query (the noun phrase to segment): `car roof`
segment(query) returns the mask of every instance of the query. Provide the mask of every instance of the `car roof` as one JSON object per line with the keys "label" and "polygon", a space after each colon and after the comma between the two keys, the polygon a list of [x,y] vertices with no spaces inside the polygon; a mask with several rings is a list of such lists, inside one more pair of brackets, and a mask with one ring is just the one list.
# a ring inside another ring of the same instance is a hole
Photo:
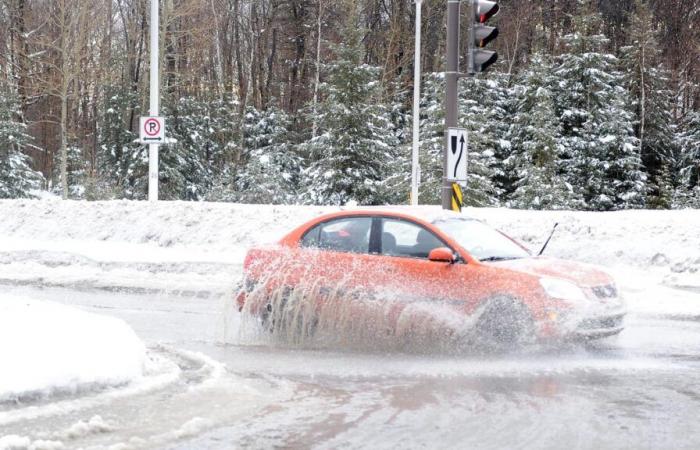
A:
{"label": "car roof", "polygon": [[422,206],[390,206],[368,207],[358,207],[344,208],[337,212],[327,214],[324,216],[333,217],[340,217],[346,215],[386,215],[407,216],[419,219],[431,223],[440,220],[459,218],[464,219],[475,219],[464,212],[456,212],[442,209],[440,206],[430,205]]}
{"label": "car roof", "polygon": [[361,216],[365,215],[374,216],[380,216],[384,215],[400,217],[408,219],[418,219],[428,223],[433,223],[438,220],[455,219],[461,219],[476,220],[465,213],[460,213],[443,209],[438,206],[429,206],[378,206],[348,207],[318,216],[305,224],[324,222],[328,220],[351,216]]}

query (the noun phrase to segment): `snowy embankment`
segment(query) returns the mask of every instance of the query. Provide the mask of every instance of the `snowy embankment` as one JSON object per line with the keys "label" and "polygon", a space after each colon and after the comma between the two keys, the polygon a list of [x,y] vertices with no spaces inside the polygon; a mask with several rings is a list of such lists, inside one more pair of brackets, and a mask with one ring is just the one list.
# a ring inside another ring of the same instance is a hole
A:
{"label": "snowy embankment", "polygon": [[[54,200],[20,201],[0,201],[0,282],[106,288],[153,289],[175,292],[225,292],[233,286],[238,277],[245,252],[251,245],[273,241],[300,223],[323,212],[338,210],[333,207],[277,206],[179,202],[161,202],[155,205],[144,202],[79,202]],[[700,287],[700,210],[593,212],[524,211],[501,209],[467,209],[465,213],[485,221],[509,234],[537,252],[556,221],[560,224],[547,250],[548,255],[574,259],[614,268],[622,266],[644,270],[664,278],[667,284]]]}
{"label": "snowy embankment", "polygon": [[88,387],[113,386],[130,382],[141,377],[146,360],[146,348],[133,331],[122,321],[114,318],[97,315],[59,304],[0,294],[0,398],[0,402],[28,396],[45,396],[57,392],[75,392]]}

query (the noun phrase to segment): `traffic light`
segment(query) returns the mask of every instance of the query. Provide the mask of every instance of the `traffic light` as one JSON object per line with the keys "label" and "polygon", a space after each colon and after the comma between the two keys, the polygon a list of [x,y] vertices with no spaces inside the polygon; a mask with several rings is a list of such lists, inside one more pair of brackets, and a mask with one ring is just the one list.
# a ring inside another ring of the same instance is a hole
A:
{"label": "traffic light", "polygon": [[498,57],[496,51],[484,50],[483,48],[498,36],[498,28],[485,25],[487,21],[499,11],[499,7],[496,2],[483,0],[473,0],[473,7],[474,21],[471,32],[470,53],[469,61],[470,63],[469,72],[470,74],[486,71],[488,67],[497,61]]}

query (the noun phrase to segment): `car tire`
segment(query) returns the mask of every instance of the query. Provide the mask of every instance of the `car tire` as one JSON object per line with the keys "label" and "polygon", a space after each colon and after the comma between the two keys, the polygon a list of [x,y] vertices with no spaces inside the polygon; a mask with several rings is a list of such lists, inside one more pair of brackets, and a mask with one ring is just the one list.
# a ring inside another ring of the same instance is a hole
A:
{"label": "car tire", "polygon": [[301,342],[314,337],[318,323],[318,319],[306,307],[302,306],[302,309],[297,311],[289,310],[290,305],[296,305],[299,299],[294,297],[294,289],[286,286],[283,290],[279,299],[273,299],[264,306],[261,316],[261,322],[265,330],[287,341],[296,342]]}
{"label": "car tire", "polygon": [[520,301],[512,297],[503,295],[492,298],[485,302],[485,306],[476,323],[473,335],[476,346],[479,350],[499,353],[521,349],[534,341],[535,334],[534,323],[528,308]]}

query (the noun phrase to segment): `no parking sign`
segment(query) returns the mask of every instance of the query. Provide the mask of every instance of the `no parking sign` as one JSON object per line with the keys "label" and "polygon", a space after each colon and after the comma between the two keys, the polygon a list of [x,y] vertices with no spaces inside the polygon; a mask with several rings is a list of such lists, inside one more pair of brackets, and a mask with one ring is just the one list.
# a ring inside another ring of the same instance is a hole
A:
{"label": "no parking sign", "polygon": [[164,142],[165,138],[165,117],[152,117],[140,117],[140,141],[143,143],[151,144]]}

